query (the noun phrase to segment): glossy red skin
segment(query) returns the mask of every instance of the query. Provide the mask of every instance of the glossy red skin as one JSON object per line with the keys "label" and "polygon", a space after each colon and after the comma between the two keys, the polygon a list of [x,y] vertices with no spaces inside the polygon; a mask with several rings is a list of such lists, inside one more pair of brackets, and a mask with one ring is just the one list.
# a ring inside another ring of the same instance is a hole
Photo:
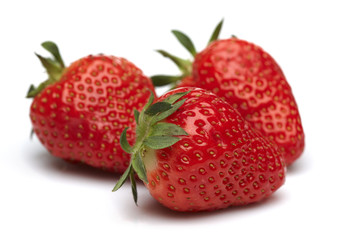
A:
{"label": "glossy red skin", "polygon": [[[285,164],[281,155],[270,143],[257,132],[252,131],[251,127],[234,108],[214,94],[202,89],[197,88],[185,96],[186,101],[177,112],[167,118],[166,122],[177,124],[183,128],[189,135],[181,136],[181,140],[172,146],[161,150],[156,150],[157,162],[157,168],[148,170],[147,175],[149,182],[147,186],[152,196],[168,208],[178,211],[207,211],[225,208],[230,206],[243,205],[260,201],[269,196],[285,182]],[[176,92],[183,92],[187,88],[178,88],[160,97],[159,101]]]}
{"label": "glossy red skin", "polygon": [[30,115],[35,133],[42,143],[52,155],[75,162],[82,162],[91,166],[114,172],[124,172],[129,164],[130,155],[124,152],[120,146],[119,139],[121,133],[126,126],[131,128],[127,131],[129,142],[133,143],[135,139],[135,123],[133,113],[134,108],[141,110],[146,103],[150,95],[149,89],[154,92],[153,86],[149,78],[143,75],[142,71],[133,64],[125,59],[111,56],[98,55],[85,57],[73,63],[66,69],[59,82],[50,85],[34,98],[30,111]]}
{"label": "glossy red skin", "polygon": [[239,39],[231,38],[233,39],[220,40],[216,41],[211,44],[204,50],[196,55],[193,65],[192,83],[190,78],[185,79],[179,86],[195,86],[210,90],[221,98],[225,99],[244,116],[251,126],[258,130],[271,141],[277,144],[284,157],[286,164],[290,165],[300,156],[304,149],[304,133],[297,105],[290,86],[279,66],[273,58],[261,48],[251,43]]}

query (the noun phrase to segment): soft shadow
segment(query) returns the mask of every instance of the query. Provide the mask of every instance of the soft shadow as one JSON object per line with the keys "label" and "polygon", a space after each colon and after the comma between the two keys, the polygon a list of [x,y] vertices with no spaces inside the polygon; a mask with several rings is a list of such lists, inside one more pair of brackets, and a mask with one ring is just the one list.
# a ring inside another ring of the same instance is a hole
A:
{"label": "soft shadow", "polygon": [[[114,198],[116,202],[115,205],[119,206],[118,210],[121,211],[120,215],[125,215],[128,220],[135,220],[140,219],[149,223],[159,221],[163,222],[170,221],[182,222],[195,221],[202,219],[207,219],[221,215],[234,214],[256,211],[278,204],[284,199],[284,195],[277,192],[268,198],[260,202],[242,206],[235,206],[223,209],[213,211],[191,212],[178,212],[165,207],[151,197],[146,187],[139,180],[137,185],[138,195],[138,207],[134,203],[131,194],[130,185],[128,181],[120,191]],[[120,177],[120,173],[113,173],[91,167],[87,165],[79,163],[72,163],[53,156],[44,149],[26,149],[24,152],[24,158],[31,167],[45,171],[50,174],[60,174],[65,176],[85,178],[97,181],[101,181],[115,184]],[[290,167],[296,171],[302,171],[308,167],[294,165],[297,168]]]}
{"label": "soft shadow", "polygon": [[[247,205],[243,206],[235,206],[223,209],[212,211],[190,212],[178,212],[167,208],[161,204],[151,197],[149,197],[143,201],[140,201],[139,206],[135,210],[136,206],[128,206],[130,210],[125,213],[129,214],[129,218],[134,218],[134,213],[138,215],[136,218],[140,218],[144,221],[151,222],[158,220],[162,222],[171,221],[179,222],[197,221],[200,219],[207,219],[221,215],[233,214],[237,214],[252,211],[258,211],[264,208],[270,207],[271,205],[278,204],[284,199],[284,195],[279,193],[275,193],[275,194],[264,200],[260,202]],[[140,189],[145,191],[145,189]]]}
{"label": "soft shadow", "polygon": [[111,181],[115,184],[117,180],[120,176],[120,173],[114,173],[110,172],[100,169],[92,167],[82,163],[76,162],[70,162],[53,156],[48,152],[44,149],[45,150],[38,150],[34,151],[34,150],[25,151],[25,155],[27,156],[23,158],[35,168],[43,170],[47,172],[52,172],[55,174],[60,174],[74,176],[85,178],[90,178],[94,179],[107,181]]}

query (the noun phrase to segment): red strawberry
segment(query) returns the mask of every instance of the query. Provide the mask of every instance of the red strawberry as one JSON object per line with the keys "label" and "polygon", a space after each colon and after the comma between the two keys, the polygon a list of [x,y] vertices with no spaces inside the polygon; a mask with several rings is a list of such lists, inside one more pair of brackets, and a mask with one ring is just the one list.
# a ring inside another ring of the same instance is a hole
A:
{"label": "red strawberry", "polygon": [[171,209],[179,211],[199,211],[220,209],[231,206],[242,205],[260,201],[269,196],[285,182],[285,166],[281,154],[268,141],[255,131],[251,127],[243,118],[240,113],[229,104],[210,92],[199,88],[178,88],[167,93],[161,97],[152,106],[147,105],[141,113],[138,119],[136,142],[132,147],[125,139],[126,130],[121,137],[121,143],[123,148],[132,155],[131,164],[115,186],[114,191],[121,187],[127,177],[130,177],[135,201],[137,201],[136,186],[134,172],[144,181],[152,196],[162,204]]}
{"label": "red strawberry", "polygon": [[194,86],[203,88],[211,91],[227,101],[242,114],[252,127],[258,130],[272,142],[277,144],[285,159],[286,164],[290,165],[300,156],[304,149],[304,134],[298,108],[290,86],[276,61],[266,52],[258,46],[243,40],[233,38],[222,40],[217,40],[218,35],[222,26],[222,22],[220,22],[213,34],[208,46],[201,52],[197,53],[190,39],[184,34],[177,31],[172,31],[175,35],[184,46],[191,52],[194,57],[194,63],[189,65],[189,61],[183,60],[172,55],[164,51],[158,51],[163,55],[173,60],[179,67],[183,73],[182,75],[169,78],[166,76],[155,76],[152,78],[155,85],[163,85],[180,79],[184,79],[177,86]]}
{"label": "red strawberry", "polygon": [[34,97],[30,110],[30,115],[34,132],[51,154],[66,160],[85,163],[94,167],[116,172],[124,172],[129,165],[130,155],[126,153],[120,148],[119,139],[121,132],[129,126],[128,137],[130,142],[134,142],[135,132],[134,109],[142,109],[151,94],[149,90],[154,91],[150,78],[143,75],[142,71],[132,63],[123,58],[101,55],[86,57],[76,61],[66,68],[62,60],[56,45],[51,42],[46,42],[41,45],[52,54],[55,59],[45,58],[37,55],[46,69],[49,76],[48,80],[43,83],[36,89],[32,86],[29,91],[28,97]]}

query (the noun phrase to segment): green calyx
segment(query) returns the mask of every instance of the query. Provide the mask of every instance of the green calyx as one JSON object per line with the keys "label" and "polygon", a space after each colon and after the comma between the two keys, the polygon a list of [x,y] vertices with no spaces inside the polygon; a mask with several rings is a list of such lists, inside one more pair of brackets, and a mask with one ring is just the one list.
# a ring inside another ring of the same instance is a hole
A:
{"label": "green calyx", "polygon": [[48,75],[48,79],[43,82],[37,87],[36,87],[32,84],[29,89],[26,97],[29,98],[33,98],[42,91],[45,87],[58,81],[59,81],[65,68],[65,67],[64,63],[60,54],[60,52],[56,44],[50,41],[46,41],[41,44],[41,46],[49,52],[52,56],[52,58],[48,58],[42,57],[42,56],[35,53],[35,54],[39,59],[44,68],[45,68]]}
{"label": "green calyx", "polygon": [[[178,75],[173,76],[171,75],[155,75],[151,77],[152,81],[155,86],[161,86],[170,85],[175,86],[176,82],[192,74],[192,61],[183,59],[175,56],[163,50],[157,50],[161,55],[170,59],[179,69],[181,73]],[[185,34],[177,30],[172,30],[172,32],[175,36],[182,46],[186,48],[194,59],[197,53],[197,52],[193,43],[189,37]],[[212,34],[208,42],[208,45],[217,40],[218,40],[219,35],[222,27],[223,21],[222,19],[217,25]]]}
{"label": "green calyx", "polygon": [[178,100],[182,97],[189,93],[189,91],[186,92],[176,93],[159,102],[153,104],[154,96],[152,92],[148,102],[141,112],[134,110],[134,112],[136,123],[136,142],[132,147],[128,142],[126,136],[127,128],[125,128],[120,137],[120,144],[124,151],[131,154],[130,165],[120,178],[116,184],[112,191],[117,191],[125,182],[129,178],[131,183],[133,196],[135,202],[137,205],[137,192],[135,176],[136,173],[143,182],[148,183],[146,172],[146,168],[143,159],[142,159],[145,148],[158,149],[168,148],[180,140],[177,136],[188,135],[182,128],[174,124],[163,122],[161,122],[182,106],[186,99]]}

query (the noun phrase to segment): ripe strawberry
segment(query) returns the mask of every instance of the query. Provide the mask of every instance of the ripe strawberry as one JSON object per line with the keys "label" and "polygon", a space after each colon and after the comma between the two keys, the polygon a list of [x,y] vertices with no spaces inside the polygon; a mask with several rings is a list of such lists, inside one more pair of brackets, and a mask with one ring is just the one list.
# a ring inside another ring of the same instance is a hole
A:
{"label": "ripe strawberry", "polygon": [[136,143],[132,146],[125,140],[126,129],[120,139],[123,148],[132,155],[131,164],[114,188],[114,192],[121,187],[127,177],[130,177],[135,202],[137,201],[136,184],[134,178],[135,172],[142,179],[153,197],[166,207],[179,211],[199,211],[221,209],[231,206],[242,205],[260,201],[269,196],[285,182],[285,164],[281,155],[268,141],[250,127],[237,110],[211,92],[198,88],[178,88],[167,93],[159,98],[156,103],[149,107],[151,100],[137,118]]}
{"label": "ripe strawberry", "polygon": [[154,91],[150,78],[143,75],[142,71],[132,63],[123,58],[101,55],[85,57],[76,61],[66,68],[62,60],[57,46],[51,42],[46,42],[41,45],[52,54],[54,59],[46,58],[37,55],[46,69],[50,78],[44,82],[37,88],[31,87],[27,97],[34,98],[30,110],[30,116],[35,134],[52,155],[75,162],[82,162],[91,166],[115,172],[124,172],[129,164],[130,156],[121,149],[119,143],[119,138],[125,127],[129,127],[128,136],[130,142],[134,142],[135,132],[134,109],[142,109],[151,94],[149,90]]}
{"label": "ripe strawberry", "polygon": [[169,58],[175,62],[182,72],[182,75],[174,77],[162,76],[161,75],[152,77],[155,86],[163,85],[183,79],[182,81],[177,83],[178,87],[189,86],[195,86],[209,90],[218,95],[220,98],[225,99],[245,117],[252,127],[258,130],[272,142],[277,144],[285,159],[286,164],[290,165],[300,156],[304,149],[304,134],[298,108],[290,86],[276,61],[266,52],[258,46],[243,40],[238,39],[234,37],[229,39],[221,40],[217,40],[222,25],[221,21],[213,33],[207,47],[198,54],[190,39],[183,33],[176,31],[172,31],[178,39],[190,52],[194,58],[192,65],[190,61],[184,60],[176,57],[164,51],[158,51],[164,56]]}

